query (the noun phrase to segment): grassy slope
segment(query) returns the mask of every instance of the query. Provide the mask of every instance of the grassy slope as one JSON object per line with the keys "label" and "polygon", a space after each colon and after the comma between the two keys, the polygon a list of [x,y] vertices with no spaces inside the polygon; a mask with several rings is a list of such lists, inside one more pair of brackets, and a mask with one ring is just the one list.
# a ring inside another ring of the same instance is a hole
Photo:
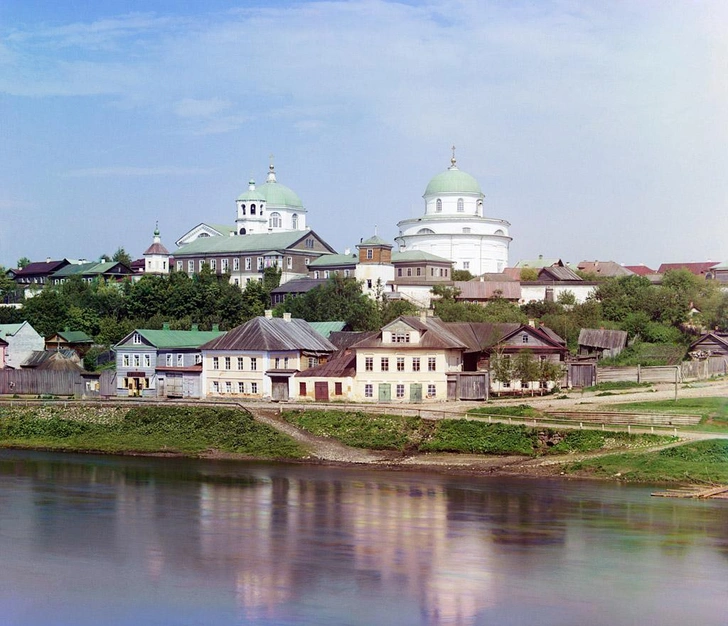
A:
{"label": "grassy slope", "polygon": [[678,398],[677,401],[673,400],[651,401],[615,404],[602,407],[609,410],[642,412],[688,414],[702,415],[702,419],[699,428],[702,431],[728,432],[728,397],[702,397],[700,398]]}
{"label": "grassy slope", "polygon": [[34,408],[0,408],[0,446],[46,448],[83,451],[90,450],[113,453],[126,452],[154,453],[167,452],[195,455],[212,450],[237,453],[263,458],[299,458],[306,452],[291,438],[255,421],[246,411],[200,407],[174,407],[94,408],[71,404],[68,408],[57,406],[46,406]]}

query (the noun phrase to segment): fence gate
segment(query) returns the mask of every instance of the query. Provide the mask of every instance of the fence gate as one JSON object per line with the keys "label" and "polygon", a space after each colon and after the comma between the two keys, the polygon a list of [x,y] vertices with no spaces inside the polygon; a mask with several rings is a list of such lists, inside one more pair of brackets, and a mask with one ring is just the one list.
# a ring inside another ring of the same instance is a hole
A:
{"label": "fence gate", "polygon": [[590,387],[595,385],[597,381],[596,374],[596,364],[591,362],[589,363],[568,363],[567,384],[568,387]]}

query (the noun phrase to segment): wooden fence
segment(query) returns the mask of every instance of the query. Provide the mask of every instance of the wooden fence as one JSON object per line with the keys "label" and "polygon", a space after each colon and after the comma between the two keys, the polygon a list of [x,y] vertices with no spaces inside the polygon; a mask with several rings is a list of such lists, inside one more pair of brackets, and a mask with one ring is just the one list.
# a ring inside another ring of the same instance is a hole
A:
{"label": "wooden fence", "polygon": [[97,375],[84,375],[79,372],[27,369],[29,370],[4,369],[0,371],[0,395],[41,395],[87,397],[111,397],[116,395],[116,372],[112,370],[106,370]]}
{"label": "wooden fence", "polygon": [[701,419],[701,415],[694,415],[658,413],[606,412],[602,412],[589,410],[588,412],[583,411],[558,411],[548,412],[549,419],[570,421],[571,422],[606,424],[621,424],[667,426],[684,426],[697,425]]}

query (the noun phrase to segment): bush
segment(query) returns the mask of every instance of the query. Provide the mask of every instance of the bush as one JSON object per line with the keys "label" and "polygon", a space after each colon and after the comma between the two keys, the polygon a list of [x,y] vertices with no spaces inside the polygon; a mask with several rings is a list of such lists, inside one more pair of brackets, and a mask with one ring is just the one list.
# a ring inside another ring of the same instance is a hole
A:
{"label": "bush", "polygon": [[534,430],[522,425],[490,424],[476,421],[460,420],[443,420],[438,422],[429,441],[423,443],[419,448],[423,451],[459,452],[485,454],[507,454],[532,455],[538,446],[538,439]]}

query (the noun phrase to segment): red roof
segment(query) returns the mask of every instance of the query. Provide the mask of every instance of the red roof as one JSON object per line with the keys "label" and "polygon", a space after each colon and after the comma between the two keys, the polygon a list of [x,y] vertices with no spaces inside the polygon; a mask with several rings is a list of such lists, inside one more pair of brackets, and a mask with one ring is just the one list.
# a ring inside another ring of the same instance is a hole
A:
{"label": "red roof", "polygon": [[661,274],[665,274],[667,271],[681,269],[686,269],[695,275],[703,275],[718,262],[714,261],[709,261],[707,262],[675,263],[664,263],[658,268],[657,273]]}
{"label": "red roof", "polygon": [[645,265],[639,264],[641,265],[629,265],[623,266],[627,269],[640,276],[644,276],[658,273],[657,271],[650,268]]}

